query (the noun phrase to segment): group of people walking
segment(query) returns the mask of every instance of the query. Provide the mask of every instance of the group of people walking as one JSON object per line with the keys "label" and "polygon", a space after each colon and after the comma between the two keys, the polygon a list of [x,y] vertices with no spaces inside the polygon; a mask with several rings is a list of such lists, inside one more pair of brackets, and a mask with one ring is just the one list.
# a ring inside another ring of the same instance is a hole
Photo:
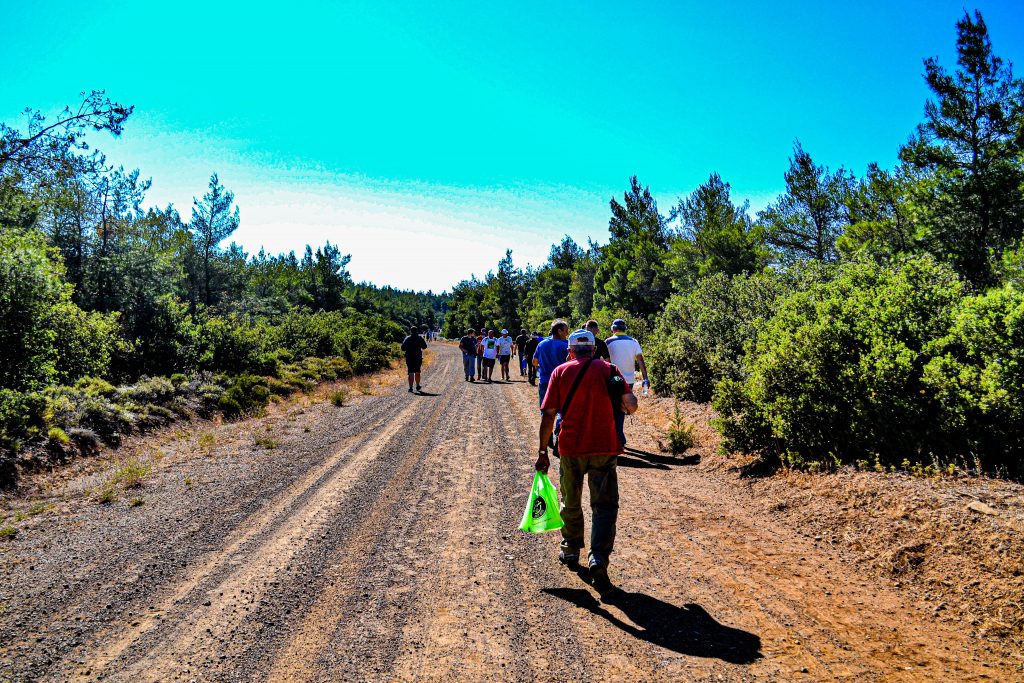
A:
{"label": "group of people walking", "polygon": [[520,376],[527,376],[529,360],[540,339],[530,336],[524,328],[514,340],[506,329],[500,330],[500,336],[496,336],[495,330],[480,330],[479,337],[476,330],[470,328],[460,340],[459,346],[463,354],[465,382],[475,382],[478,376],[482,382],[493,383],[493,372],[496,362],[500,369],[500,379],[507,382],[511,381],[511,358],[518,355]]}
{"label": "group of people walking", "polygon": [[[624,451],[627,440],[624,429],[625,415],[634,413],[639,405],[632,389],[639,370],[645,394],[650,381],[639,342],[627,334],[627,322],[618,318],[611,325],[611,336],[601,340],[599,323],[592,319],[573,333],[565,320],[554,320],[547,337],[522,329],[514,339],[507,329],[468,330],[458,343],[463,356],[464,381],[492,383],[495,364],[500,368],[500,379],[510,383],[511,358],[518,356],[520,375],[537,387],[541,413],[536,470],[548,472],[551,454],[559,458],[560,512],[563,522],[559,561],[577,568],[585,542],[582,496],[583,483],[586,478],[593,518],[587,562],[591,583],[603,594],[613,588],[608,575],[608,566],[614,543],[619,502],[617,459]],[[414,328],[402,345],[409,373],[409,391],[420,390],[420,368],[426,343]]]}

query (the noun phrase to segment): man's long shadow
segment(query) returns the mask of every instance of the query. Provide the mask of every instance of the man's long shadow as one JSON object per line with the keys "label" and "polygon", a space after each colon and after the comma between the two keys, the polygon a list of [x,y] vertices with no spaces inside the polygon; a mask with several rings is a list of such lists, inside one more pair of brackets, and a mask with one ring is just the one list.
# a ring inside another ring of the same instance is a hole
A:
{"label": "man's long shadow", "polygon": [[649,462],[668,465],[685,466],[697,465],[701,462],[701,458],[699,454],[695,454],[687,456],[669,456],[657,454],[637,449],[627,446],[625,449],[625,455],[643,459]]}
{"label": "man's long shadow", "polygon": [[[623,631],[637,638],[684,655],[719,659],[734,664],[750,664],[762,658],[760,637],[755,634],[720,624],[698,604],[689,604],[679,607],[642,593],[617,590],[603,599],[618,608],[634,623],[624,622],[605,608],[588,589],[544,588],[544,592],[581,607],[606,620]],[[585,569],[579,575],[584,578]]]}
{"label": "man's long shadow", "polygon": [[631,458],[625,454],[617,457],[617,465],[621,467],[644,469],[650,469],[671,470],[668,466],[661,463],[648,462],[640,459]]}

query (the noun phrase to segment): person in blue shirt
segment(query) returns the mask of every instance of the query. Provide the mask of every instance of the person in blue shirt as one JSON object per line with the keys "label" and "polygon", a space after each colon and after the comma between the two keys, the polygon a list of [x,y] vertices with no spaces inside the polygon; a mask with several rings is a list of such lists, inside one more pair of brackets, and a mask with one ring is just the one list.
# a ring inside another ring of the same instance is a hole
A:
{"label": "person in blue shirt", "polygon": [[551,374],[555,368],[566,362],[568,355],[568,341],[569,327],[566,321],[558,319],[551,324],[551,335],[539,343],[533,357],[533,362],[538,370],[538,382],[539,402],[543,403]]}

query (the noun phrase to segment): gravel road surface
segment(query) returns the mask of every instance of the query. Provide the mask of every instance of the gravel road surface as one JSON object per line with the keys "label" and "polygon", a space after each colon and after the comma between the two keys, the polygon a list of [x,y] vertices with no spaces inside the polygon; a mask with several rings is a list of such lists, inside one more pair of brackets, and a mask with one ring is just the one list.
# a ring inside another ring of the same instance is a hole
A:
{"label": "gravel road surface", "polygon": [[938,624],[894,593],[873,584],[806,538],[763,516],[737,482],[703,472],[686,460],[660,455],[641,439],[620,462],[621,510],[611,578],[622,590],[604,601],[579,573],[557,564],[558,533],[533,536],[516,530],[531,482],[538,420],[536,390],[523,381],[489,385],[462,382],[461,358],[456,347],[434,343],[421,396],[396,386],[338,408],[325,401],[277,408],[266,417],[213,427],[214,446],[197,451],[195,433],[162,442],[144,485],[103,506],[94,497],[104,472],[84,472],[55,486],[17,538],[0,542],[0,681],[481,681],[1014,680],[1021,672],[979,650],[977,641]]}

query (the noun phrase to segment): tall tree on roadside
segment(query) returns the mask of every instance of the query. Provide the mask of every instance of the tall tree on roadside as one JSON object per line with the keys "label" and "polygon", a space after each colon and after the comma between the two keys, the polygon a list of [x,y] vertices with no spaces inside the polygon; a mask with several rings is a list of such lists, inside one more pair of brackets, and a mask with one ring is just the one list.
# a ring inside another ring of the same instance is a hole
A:
{"label": "tall tree on roadside", "polygon": [[613,197],[610,202],[611,216],[609,223],[610,243],[601,249],[602,258],[595,271],[594,292],[594,308],[622,309],[649,318],[660,310],[671,289],[664,262],[668,246],[668,238],[664,219],[658,212],[657,205],[648,187],[642,186],[635,175],[630,180],[630,188],[624,195],[622,205]]}
{"label": "tall tree on roadside", "polygon": [[891,171],[881,170],[877,164],[871,163],[868,167],[866,177],[852,185],[847,201],[850,224],[837,242],[837,248],[843,255],[849,257],[860,252],[869,255],[882,263],[894,256],[919,251],[921,247],[919,211],[915,199],[932,181],[927,175],[905,164]]}
{"label": "tall tree on roadside", "polygon": [[935,97],[925,103],[925,120],[901,151],[901,159],[917,168],[935,174],[935,182],[923,201],[928,210],[929,229],[925,237],[929,249],[942,258],[948,258],[961,274],[982,287],[995,282],[995,267],[1001,251],[1021,237],[1024,226],[1024,177],[1024,83],[1013,76],[1012,65],[994,55],[986,25],[980,12],[975,11],[973,19],[967,12],[957,24],[958,69],[952,75],[934,58],[925,59],[925,80]]}
{"label": "tall tree on roadside", "polygon": [[759,227],[748,216],[749,202],[738,205],[732,203],[729,184],[723,181],[718,173],[712,173],[708,180],[685,198],[681,198],[670,213],[669,221],[679,219],[681,226],[678,235],[671,243],[668,265],[675,289],[685,289],[699,278],[716,273],[731,275],[756,272],[767,263],[767,253]]}
{"label": "tall tree on roadside", "polygon": [[201,200],[194,199],[193,211],[189,227],[193,240],[193,252],[191,297],[193,309],[198,302],[210,305],[215,304],[218,245],[239,227],[239,210],[237,206],[233,207],[234,195],[220,184],[218,176],[215,172],[210,178],[208,191]]}
{"label": "tall tree on roadside", "polygon": [[849,221],[845,203],[853,181],[843,167],[833,173],[826,166],[817,166],[798,140],[794,144],[794,154],[790,161],[790,166],[785,175],[786,193],[758,214],[758,218],[765,231],[767,243],[776,249],[780,260],[786,264],[808,259],[829,263],[838,261],[836,241]]}

